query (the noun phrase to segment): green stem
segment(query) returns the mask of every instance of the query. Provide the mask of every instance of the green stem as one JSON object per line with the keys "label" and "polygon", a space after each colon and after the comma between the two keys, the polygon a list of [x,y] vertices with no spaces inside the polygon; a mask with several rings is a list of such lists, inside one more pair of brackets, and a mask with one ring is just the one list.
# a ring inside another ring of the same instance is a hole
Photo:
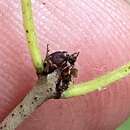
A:
{"label": "green stem", "polygon": [[130,61],[129,63],[125,65],[120,67],[120,68],[113,70],[115,71],[109,72],[108,73],[93,80],[83,83],[76,85],[75,85],[71,87],[63,93],[63,98],[66,98],[76,96],[84,95],[88,93],[92,92],[96,90],[103,90],[101,89],[109,87],[108,85],[118,80],[121,80],[119,79],[126,77],[129,73],[130,75]]}
{"label": "green stem", "polygon": [[26,34],[28,45],[28,46],[31,56],[33,64],[37,72],[37,73],[41,73],[43,70],[43,63],[42,58],[39,47],[38,46],[37,38],[34,24],[33,19],[32,13],[32,9],[31,0],[21,0],[22,8],[23,21],[25,32],[26,30]]}

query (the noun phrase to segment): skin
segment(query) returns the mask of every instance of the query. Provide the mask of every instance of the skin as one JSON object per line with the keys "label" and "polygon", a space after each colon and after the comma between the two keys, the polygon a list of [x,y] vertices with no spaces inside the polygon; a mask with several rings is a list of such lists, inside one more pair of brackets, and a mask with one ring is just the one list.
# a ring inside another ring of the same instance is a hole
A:
{"label": "skin", "polygon": [[[37,27],[38,36],[40,43],[41,50],[44,55],[46,54],[46,46],[49,42],[51,51],[62,50],[66,50],[70,52],[80,51],[77,63],[77,67],[79,70],[79,75],[76,83],[87,81],[114,69],[130,61],[130,29],[129,31],[130,23],[130,8],[127,2],[122,0],[110,0],[105,2],[98,0],[75,0],[72,2],[69,0],[63,0],[59,1],[53,0],[50,1],[46,0],[44,5],[41,0],[33,2],[35,20]],[[42,105],[27,119],[21,124],[17,130],[43,130],[56,130],[60,129],[67,130],[69,129],[74,130],[113,130],[129,116],[130,116],[130,76],[129,76],[113,84],[109,88],[102,91],[97,91],[84,96],[67,99],[54,100],[54,99],[47,101]],[[0,5],[0,60],[0,74],[0,120],[4,119],[8,114],[22,99],[35,83],[37,78],[29,55],[25,40],[25,35],[23,30],[21,13],[20,12],[20,1],[15,0],[9,1],[1,0]]]}

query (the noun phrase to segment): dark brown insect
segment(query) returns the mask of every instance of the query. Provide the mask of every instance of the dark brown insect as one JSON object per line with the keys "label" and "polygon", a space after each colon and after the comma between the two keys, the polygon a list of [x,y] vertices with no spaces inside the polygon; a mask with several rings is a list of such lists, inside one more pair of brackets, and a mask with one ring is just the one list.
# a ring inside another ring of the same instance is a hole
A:
{"label": "dark brown insect", "polygon": [[56,93],[55,98],[60,98],[61,95],[63,91],[67,89],[69,85],[72,80],[73,77],[77,77],[77,72],[79,71],[75,68],[74,67],[76,61],[79,54],[79,52],[71,54],[70,54],[66,51],[57,51],[51,54],[49,54],[48,44],[47,46],[47,52],[46,57],[44,61],[44,70],[43,75],[46,75],[52,73],[52,72],[57,71],[59,75],[59,78],[56,84]]}

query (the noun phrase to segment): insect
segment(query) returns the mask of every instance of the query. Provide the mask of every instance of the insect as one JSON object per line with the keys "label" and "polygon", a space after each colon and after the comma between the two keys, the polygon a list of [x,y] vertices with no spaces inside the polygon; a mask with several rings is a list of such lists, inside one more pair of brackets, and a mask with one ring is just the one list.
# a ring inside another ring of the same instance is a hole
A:
{"label": "insect", "polygon": [[59,78],[56,84],[56,91],[55,98],[60,98],[61,95],[63,91],[67,89],[69,85],[72,80],[73,77],[77,77],[78,70],[74,67],[76,61],[79,54],[79,52],[78,52],[71,54],[70,54],[66,51],[57,51],[53,53],[49,54],[49,48],[47,44],[47,51],[45,59],[43,64],[44,66],[43,76],[44,75],[46,75],[51,73],[55,71],[57,71],[59,76]]}

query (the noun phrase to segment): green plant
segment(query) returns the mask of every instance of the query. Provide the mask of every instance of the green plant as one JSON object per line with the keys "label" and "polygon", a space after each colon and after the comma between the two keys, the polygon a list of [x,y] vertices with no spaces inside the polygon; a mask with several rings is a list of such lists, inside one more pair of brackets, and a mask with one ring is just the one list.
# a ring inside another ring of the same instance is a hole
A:
{"label": "green plant", "polygon": [[121,124],[121,126],[120,126],[115,130],[130,130],[130,116],[126,121]]}

